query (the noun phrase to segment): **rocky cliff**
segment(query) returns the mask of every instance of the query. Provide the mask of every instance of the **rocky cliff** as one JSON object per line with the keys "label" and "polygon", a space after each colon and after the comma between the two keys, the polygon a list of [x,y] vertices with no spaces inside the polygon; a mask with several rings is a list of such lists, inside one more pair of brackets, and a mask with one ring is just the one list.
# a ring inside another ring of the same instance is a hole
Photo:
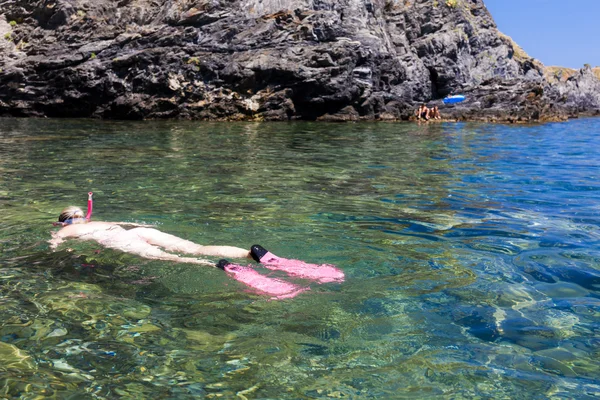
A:
{"label": "rocky cliff", "polygon": [[550,79],[542,64],[532,59],[509,38],[500,33],[482,0],[0,0],[0,116],[94,117],[127,119],[166,118],[252,120],[308,119],[312,120],[409,119],[417,103],[441,104],[440,99],[449,94],[466,93],[468,101],[441,109],[446,116],[462,119],[513,121],[551,120],[600,112],[600,82],[589,67],[563,79]]}

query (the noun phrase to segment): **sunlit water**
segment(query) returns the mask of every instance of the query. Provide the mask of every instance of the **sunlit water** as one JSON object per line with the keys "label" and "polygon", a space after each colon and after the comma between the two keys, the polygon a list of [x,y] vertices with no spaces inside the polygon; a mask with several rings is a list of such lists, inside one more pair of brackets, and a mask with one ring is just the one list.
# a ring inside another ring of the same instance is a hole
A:
{"label": "sunlit water", "polygon": [[[124,122],[3,119],[0,128],[0,397],[33,399],[42,396],[61,398],[239,398],[243,399],[368,398],[594,398],[600,395],[600,119],[536,126],[465,124],[391,124]],[[227,244],[247,248],[255,242],[282,256],[338,265],[347,275],[346,283],[320,285],[259,270],[311,288],[294,299],[276,301],[258,294],[213,268],[146,260],[86,243],[68,242],[52,253],[47,246],[53,222],[63,207],[74,204],[85,208],[86,192],[95,192],[94,220],[149,222],[159,229],[204,244]]]}

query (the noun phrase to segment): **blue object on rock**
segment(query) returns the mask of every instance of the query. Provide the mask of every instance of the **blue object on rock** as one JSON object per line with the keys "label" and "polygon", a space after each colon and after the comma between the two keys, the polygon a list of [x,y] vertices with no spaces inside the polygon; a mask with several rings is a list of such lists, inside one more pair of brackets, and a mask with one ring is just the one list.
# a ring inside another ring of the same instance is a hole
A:
{"label": "blue object on rock", "polygon": [[453,95],[451,96],[447,96],[447,97],[443,99],[443,103],[446,104],[452,104],[461,102],[465,100],[467,98],[463,95]]}

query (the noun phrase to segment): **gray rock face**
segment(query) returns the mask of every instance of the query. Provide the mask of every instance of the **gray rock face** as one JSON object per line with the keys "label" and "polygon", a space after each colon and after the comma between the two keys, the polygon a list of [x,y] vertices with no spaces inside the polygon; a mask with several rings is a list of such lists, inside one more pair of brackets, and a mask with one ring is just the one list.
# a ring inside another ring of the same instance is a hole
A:
{"label": "gray rock face", "polygon": [[[239,120],[277,120],[300,119],[321,120],[408,119],[420,101],[442,105],[442,113],[452,118],[509,121],[551,120],[600,112],[600,83],[589,68],[563,82],[550,82],[544,77],[543,66],[530,58],[508,38],[498,31],[482,0],[39,0],[0,0],[0,116],[94,117],[127,119],[172,118]],[[464,93],[468,100],[459,105],[443,107],[441,99],[448,94]]]}

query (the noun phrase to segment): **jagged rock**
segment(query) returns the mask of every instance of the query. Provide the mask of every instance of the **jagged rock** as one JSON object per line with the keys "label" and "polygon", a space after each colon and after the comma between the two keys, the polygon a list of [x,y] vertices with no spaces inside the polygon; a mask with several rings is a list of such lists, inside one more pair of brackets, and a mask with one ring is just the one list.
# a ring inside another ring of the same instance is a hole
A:
{"label": "jagged rock", "polygon": [[573,115],[582,114],[593,112],[600,115],[600,110],[598,110],[600,102],[600,81],[592,69],[588,65],[564,81],[557,84],[552,87],[552,94],[556,100],[561,102],[568,111]]}
{"label": "jagged rock", "polygon": [[[417,103],[440,104],[443,115],[453,119],[523,122],[557,120],[600,112],[600,82],[590,67],[558,79],[530,57],[508,37],[500,33],[482,0],[457,0],[456,4],[439,0],[120,0],[0,0],[0,116],[90,117],[135,119],[168,118],[229,120],[277,120],[300,119],[336,121],[411,119]],[[465,93],[467,102],[445,107],[440,101],[445,95]]]}

